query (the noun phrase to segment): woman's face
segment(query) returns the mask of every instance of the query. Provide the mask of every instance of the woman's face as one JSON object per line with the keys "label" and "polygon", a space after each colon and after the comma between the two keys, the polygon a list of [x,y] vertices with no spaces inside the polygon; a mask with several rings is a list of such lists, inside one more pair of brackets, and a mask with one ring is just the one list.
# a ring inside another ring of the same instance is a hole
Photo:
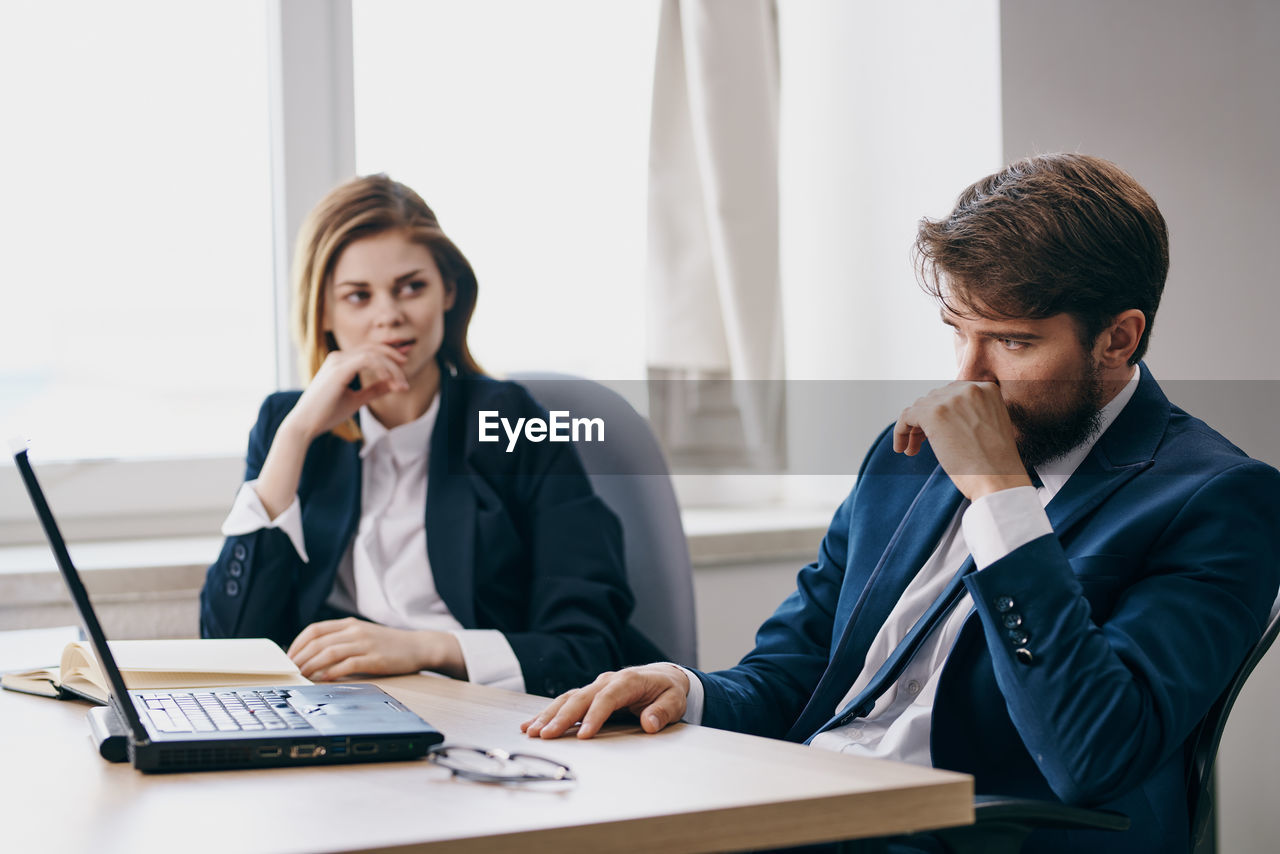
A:
{"label": "woman's face", "polygon": [[339,256],[325,298],[323,329],[332,333],[340,349],[348,350],[371,344],[388,344],[408,357],[403,369],[411,385],[436,381],[436,358],[443,339],[445,313],[454,305],[454,289],[446,286],[429,250],[410,240],[401,231],[390,231],[353,242]]}

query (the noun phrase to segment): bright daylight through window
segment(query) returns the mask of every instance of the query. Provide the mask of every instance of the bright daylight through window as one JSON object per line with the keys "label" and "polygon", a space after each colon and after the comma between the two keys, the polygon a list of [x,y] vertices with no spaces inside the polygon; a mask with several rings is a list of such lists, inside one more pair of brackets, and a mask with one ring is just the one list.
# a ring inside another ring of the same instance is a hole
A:
{"label": "bright daylight through window", "polygon": [[357,172],[383,171],[419,191],[475,268],[481,290],[469,340],[480,365],[494,373],[553,369],[603,380],[638,379],[644,376],[644,296],[648,131],[658,7],[656,0],[599,3],[595,0],[482,0],[478,2],[353,2]]}
{"label": "bright daylight through window", "polygon": [[191,3],[72,0],[57,3],[21,2],[0,6],[0,113],[7,131],[0,139],[0,159],[7,165],[0,233],[5,235],[5,309],[0,315],[0,428],[32,439],[33,460],[240,455],[259,402],[275,383],[265,16],[260,0]]}

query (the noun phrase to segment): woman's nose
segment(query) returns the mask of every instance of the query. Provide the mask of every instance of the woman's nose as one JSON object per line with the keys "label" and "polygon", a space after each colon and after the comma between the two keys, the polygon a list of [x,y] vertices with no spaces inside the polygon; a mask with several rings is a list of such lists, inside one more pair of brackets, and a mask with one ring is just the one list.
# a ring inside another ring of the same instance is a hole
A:
{"label": "woman's nose", "polygon": [[403,322],[404,316],[402,308],[397,300],[389,294],[374,296],[374,315],[375,323],[379,326],[396,326]]}

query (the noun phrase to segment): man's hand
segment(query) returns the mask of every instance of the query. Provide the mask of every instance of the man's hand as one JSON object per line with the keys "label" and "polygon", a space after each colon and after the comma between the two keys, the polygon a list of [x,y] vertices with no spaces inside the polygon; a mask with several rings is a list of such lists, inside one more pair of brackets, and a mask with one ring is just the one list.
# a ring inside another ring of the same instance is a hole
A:
{"label": "man's hand", "polygon": [[466,678],[466,672],[457,638],[447,632],[403,630],[350,617],[314,623],[305,628],[290,645],[288,654],[305,677],[318,681],[330,681],[355,674],[384,675],[411,673],[426,669],[434,670],[459,678]]}
{"label": "man's hand", "polygon": [[1017,449],[1014,428],[997,383],[956,381],[933,391],[918,400],[902,412],[894,429],[894,450],[911,456],[917,454],[926,438],[939,462],[958,489],[969,499],[974,500],[996,491],[1031,484]]}
{"label": "man's hand", "polygon": [[590,685],[561,694],[545,709],[534,718],[521,724],[521,729],[531,737],[547,739],[559,737],[575,724],[582,722],[576,737],[584,739],[594,736],[614,712],[625,708],[640,718],[642,729],[649,733],[655,733],[684,716],[690,686],[688,678],[680,668],[670,664],[651,664],[602,674]]}

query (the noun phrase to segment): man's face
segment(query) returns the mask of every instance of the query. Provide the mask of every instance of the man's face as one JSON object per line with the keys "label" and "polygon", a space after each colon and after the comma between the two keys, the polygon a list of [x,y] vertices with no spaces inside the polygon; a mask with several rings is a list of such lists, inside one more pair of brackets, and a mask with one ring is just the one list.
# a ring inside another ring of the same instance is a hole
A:
{"label": "man's face", "polygon": [[1101,370],[1093,354],[1081,344],[1075,319],[1065,313],[1042,319],[991,320],[970,315],[959,315],[943,309],[942,321],[954,329],[959,381],[997,382],[1015,428],[1018,450],[1028,468],[1052,461],[1097,434],[1104,394]]}

